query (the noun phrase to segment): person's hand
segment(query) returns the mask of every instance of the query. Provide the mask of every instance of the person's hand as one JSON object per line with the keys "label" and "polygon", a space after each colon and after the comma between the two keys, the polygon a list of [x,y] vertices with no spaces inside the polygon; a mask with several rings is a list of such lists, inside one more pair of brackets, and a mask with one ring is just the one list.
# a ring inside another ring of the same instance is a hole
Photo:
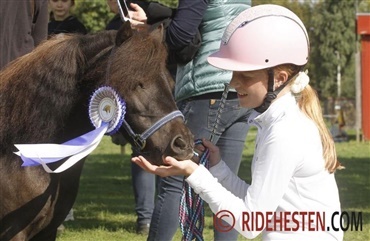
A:
{"label": "person's hand", "polygon": [[151,26],[145,23],[142,23],[142,22],[131,19],[130,21],[130,25],[132,29],[134,29],[138,31],[147,31],[149,28]]}
{"label": "person's hand", "polygon": [[131,28],[140,31],[146,30],[150,27],[149,26],[147,23],[147,18],[146,14],[142,8],[137,4],[133,3],[131,3],[130,6],[133,10],[129,10],[129,14],[131,18],[130,22],[131,24]]}
{"label": "person's hand", "polygon": [[157,166],[152,164],[148,161],[142,156],[137,156],[139,157],[133,157],[131,160],[142,168],[146,171],[153,174],[158,175],[162,177],[178,175],[186,176],[186,177],[192,174],[198,166],[199,165],[190,160],[178,161],[175,158],[168,156],[164,159],[164,163],[167,165]]}
{"label": "person's hand", "polygon": [[131,18],[137,21],[144,23],[146,23],[147,19],[146,13],[145,12],[138,4],[132,3],[131,2],[130,6],[132,10],[129,10],[129,14]]}
{"label": "person's hand", "polygon": [[200,152],[203,153],[207,147],[208,151],[209,149],[209,165],[210,167],[214,166],[220,162],[221,158],[220,152],[218,147],[208,140],[204,138],[202,138],[202,141],[203,145],[198,145],[195,147],[198,153]]}

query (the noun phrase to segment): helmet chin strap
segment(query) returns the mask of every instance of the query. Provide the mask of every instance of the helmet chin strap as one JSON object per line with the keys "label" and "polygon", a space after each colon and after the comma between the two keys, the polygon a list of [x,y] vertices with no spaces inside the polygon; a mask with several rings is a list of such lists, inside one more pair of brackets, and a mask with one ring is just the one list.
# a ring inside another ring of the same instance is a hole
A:
{"label": "helmet chin strap", "polygon": [[257,112],[262,113],[266,111],[269,107],[274,99],[276,99],[277,96],[284,87],[289,83],[290,79],[288,80],[283,84],[274,90],[274,70],[275,69],[272,68],[268,69],[268,91],[264,100],[262,104],[258,107],[254,108]]}

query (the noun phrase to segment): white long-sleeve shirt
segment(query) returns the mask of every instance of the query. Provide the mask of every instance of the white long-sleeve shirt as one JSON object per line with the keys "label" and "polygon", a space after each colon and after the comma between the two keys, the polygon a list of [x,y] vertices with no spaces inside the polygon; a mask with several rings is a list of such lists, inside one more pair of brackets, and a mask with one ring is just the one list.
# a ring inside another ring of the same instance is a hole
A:
{"label": "white long-sleeve shirt", "polygon": [[[334,231],[331,225],[333,213],[340,212],[340,204],[338,190],[334,176],[326,170],[321,141],[318,130],[314,122],[301,112],[293,95],[288,93],[272,103],[268,110],[262,114],[256,112],[250,116],[250,124],[257,126],[258,130],[254,155],[252,163],[252,184],[248,184],[235,175],[231,171],[223,161],[208,170],[202,166],[198,167],[186,180],[195,191],[207,202],[214,213],[224,210],[230,211],[235,218],[234,228],[247,238],[254,238],[263,231],[263,240],[291,240],[310,241],[314,240],[327,241],[343,239],[343,231]],[[339,228],[339,215],[335,215],[334,220],[334,227]],[[231,218],[225,218],[228,223],[232,224]]]}

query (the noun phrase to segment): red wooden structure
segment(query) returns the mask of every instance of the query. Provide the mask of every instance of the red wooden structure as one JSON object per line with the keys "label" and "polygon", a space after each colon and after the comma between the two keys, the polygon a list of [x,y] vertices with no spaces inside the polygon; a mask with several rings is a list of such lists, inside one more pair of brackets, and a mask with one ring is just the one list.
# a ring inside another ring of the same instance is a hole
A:
{"label": "red wooden structure", "polygon": [[357,34],[359,34],[361,38],[361,87],[362,91],[361,95],[362,113],[362,126],[363,136],[364,140],[370,140],[370,13],[357,13]]}

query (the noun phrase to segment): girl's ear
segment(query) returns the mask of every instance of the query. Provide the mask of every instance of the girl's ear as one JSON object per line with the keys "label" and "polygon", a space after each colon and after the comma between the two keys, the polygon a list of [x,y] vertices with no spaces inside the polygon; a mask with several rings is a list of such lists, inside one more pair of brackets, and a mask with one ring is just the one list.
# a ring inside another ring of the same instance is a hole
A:
{"label": "girl's ear", "polygon": [[277,88],[284,84],[288,79],[289,75],[287,71],[281,70],[276,73],[275,72],[275,76],[274,80],[275,82],[274,85],[275,83],[275,88]]}

